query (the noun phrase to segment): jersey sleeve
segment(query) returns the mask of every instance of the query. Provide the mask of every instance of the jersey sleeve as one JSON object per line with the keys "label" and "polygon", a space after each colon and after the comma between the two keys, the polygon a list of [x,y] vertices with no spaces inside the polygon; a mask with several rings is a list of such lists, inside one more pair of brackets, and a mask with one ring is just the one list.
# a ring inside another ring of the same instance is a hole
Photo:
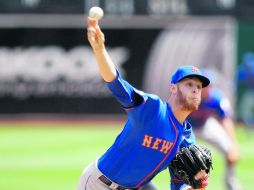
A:
{"label": "jersey sleeve", "polygon": [[107,85],[112,94],[117,100],[124,108],[131,108],[139,105],[143,103],[144,99],[144,98],[142,95],[141,91],[140,91],[136,89],[130,84],[121,77],[120,73],[116,70],[117,72],[117,77],[114,81],[110,82],[106,82]]}

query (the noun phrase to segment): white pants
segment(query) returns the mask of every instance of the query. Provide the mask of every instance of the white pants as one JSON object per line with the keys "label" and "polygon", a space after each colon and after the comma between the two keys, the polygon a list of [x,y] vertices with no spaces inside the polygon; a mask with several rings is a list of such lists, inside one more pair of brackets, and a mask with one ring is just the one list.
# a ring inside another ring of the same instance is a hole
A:
{"label": "white pants", "polygon": [[226,156],[229,152],[231,149],[233,145],[228,135],[221,124],[214,118],[213,119],[212,117],[207,119],[206,123],[202,126],[196,129],[194,127],[194,131],[197,137],[213,145]]}

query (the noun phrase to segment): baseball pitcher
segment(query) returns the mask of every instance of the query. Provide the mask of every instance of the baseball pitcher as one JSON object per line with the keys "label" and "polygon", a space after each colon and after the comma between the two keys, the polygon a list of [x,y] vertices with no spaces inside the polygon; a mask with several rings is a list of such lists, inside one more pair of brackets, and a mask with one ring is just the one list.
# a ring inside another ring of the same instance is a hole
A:
{"label": "baseball pitcher", "polygon": [[169,83],[170,92],[168,101],[164,102],[158,96],[140,91],[135,88],[121,77],[121,75],[116,69],[105,47],[105,38],[96,20],[88,17],[88,21],[87,36],[96,58],[99,70],[102,77],[112,94],[126,112],[128,117],[123,129],[117,137],[112,145],[106,152],[84,169],[83,173],[80,178],[78,190],[123,190],[130,189],[134,190],[141,189],[154,189],[150,182],[162,170],[169,169],[171,177],[171,190],[186,190],[199,189],[203,190],[207,186],[211,164],[211,155],[209,149],[194,144],[195,140],[190,123],[186,121],[186,117],[193,111],[198,109],[201,99],[202,88],[208,86],[210,82],[208,78],[204,76],[198,68],[191,66],[183,66],[177,69],[173,74]]}

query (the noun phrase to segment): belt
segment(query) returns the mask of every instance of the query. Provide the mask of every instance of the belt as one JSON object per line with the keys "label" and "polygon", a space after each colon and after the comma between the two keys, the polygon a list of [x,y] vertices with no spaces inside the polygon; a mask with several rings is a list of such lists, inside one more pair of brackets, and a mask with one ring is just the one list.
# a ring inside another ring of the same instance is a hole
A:
{"label": "belt", "polygon": [[[105,175],[101,175],[98,179],[108,186],[110,186],[113,182],[106,177]],[[138,188],[130,188],[119,185],[118,186],[116,189],[117,190],[138,190]]]}

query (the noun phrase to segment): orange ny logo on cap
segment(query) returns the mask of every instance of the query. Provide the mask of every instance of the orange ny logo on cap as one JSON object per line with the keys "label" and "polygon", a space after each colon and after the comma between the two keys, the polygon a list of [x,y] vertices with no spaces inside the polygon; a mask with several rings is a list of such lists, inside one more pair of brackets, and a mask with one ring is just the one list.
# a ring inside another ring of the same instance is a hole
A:
{"label": "orange ny logo on cap", "polygon": [[198,73],[199,71],[199,69],[198,68],[193,66],[192,69],[192,70],[194,73]]}

